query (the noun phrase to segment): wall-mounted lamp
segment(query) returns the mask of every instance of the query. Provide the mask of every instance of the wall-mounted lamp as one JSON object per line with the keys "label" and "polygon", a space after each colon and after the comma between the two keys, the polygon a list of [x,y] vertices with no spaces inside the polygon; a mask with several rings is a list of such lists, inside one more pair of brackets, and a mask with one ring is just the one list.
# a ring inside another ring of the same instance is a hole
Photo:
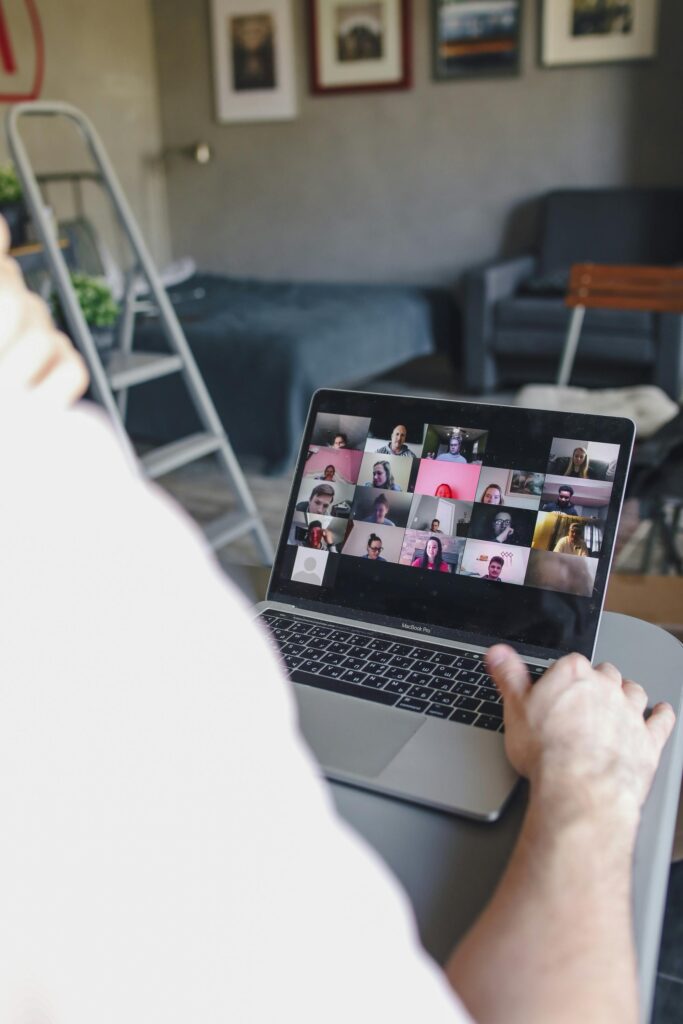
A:
{"label": "wall-mounted lamp", "polygon": [[162,158],[165,161],[180,155],[190,159],[200,165],[207,165],[213,158],[213,151],[208,143],[202,141],[198,141],[188,145],[168,148],[163,151]]}

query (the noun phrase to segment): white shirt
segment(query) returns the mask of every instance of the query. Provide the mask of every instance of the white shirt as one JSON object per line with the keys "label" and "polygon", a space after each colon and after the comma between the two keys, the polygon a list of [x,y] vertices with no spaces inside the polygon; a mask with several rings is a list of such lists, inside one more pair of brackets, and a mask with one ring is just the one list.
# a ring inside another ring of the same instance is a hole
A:
{"label": "white shirt", "polygon": [[0,409],[0,453],[3,485],[0,510],[0,830],[0,1020],[5,1024],[153,1024],[241,1024],[295,1020],[299,1024],[348,1024],[349,1020],[461,1022],[469,1020],[438,969],[420,947],[406,898],[377,855],[339,819],[299,734],[290,687],[237,592],[227,584],[198,534],[166,497],[130,474],[110,433],[94,412],[43,413],[33,399],[22,398]]}

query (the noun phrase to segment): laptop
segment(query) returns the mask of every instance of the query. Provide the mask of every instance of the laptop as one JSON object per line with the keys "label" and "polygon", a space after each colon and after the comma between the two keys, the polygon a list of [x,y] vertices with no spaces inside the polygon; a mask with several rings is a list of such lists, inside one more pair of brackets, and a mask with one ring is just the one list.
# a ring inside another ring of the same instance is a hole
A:
{"label": "laptop", "polygon": [[490,645],[503,640],[521,653],[534,679],[563,654],[574,651],[593,657],[634,438],[634,424],[628,419],[324,389],[313,397],[265,602],[256,609],[294,684],[303,732],[328,777],[480,820],[493,821],[500,815],[518,780],[504,752],[502,702],[484,667],[483,656]]}

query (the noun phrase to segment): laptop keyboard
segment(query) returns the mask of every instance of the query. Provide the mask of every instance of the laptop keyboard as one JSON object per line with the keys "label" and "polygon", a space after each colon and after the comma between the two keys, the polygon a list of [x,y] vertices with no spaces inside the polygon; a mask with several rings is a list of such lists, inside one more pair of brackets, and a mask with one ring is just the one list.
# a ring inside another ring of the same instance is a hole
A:
{"label": "laptop keyboard", "polygon": [[[384,639],[371,632],[324,623],[269,609],[260,617],[266,624],[294,682],[364,699],[410,711],[493,731],[504,732],[502,698],[486,671],[481,657],[476,653],[418,643],[395,642],[393,638]],[[533,678],[538,678],[544,670],[534,666],[528,666]]]}

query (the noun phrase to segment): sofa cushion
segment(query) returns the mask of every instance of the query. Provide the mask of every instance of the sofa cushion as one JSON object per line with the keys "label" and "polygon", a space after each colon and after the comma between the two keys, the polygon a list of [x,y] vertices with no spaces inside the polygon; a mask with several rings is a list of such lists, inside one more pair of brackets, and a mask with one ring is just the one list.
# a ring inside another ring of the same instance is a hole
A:
{"label": "sofa cushion", "polygon": [[[572,310],[561,299],[545,298],[519,295],[512,298],[500,300],[495,307],[495,323],[500,327],[548,328],[559,331],[566,331]],[[645,336],[654,332],[654,314],[642,311],[611,309],[588,309],[584,322],[584,330],[610,334],[625,334]]]}
{"label": "sofa cushion", "polygon": [[592,262],[612,264],[675,264],[683,258],[683,190],[671,188],[626,188],[594,189],[557,190],[548,194],[543,202],[539,274],[544,275],[569,268],[575,262]]}
{"label": "sofa cushion", "polygon": [[[650,366],[654,364],[656,355],[655,343],[652,338],[626,334],[606,333],[592,333],[585,329],[581,334],[577,356],[579,360],[587,356],[596,361]],[[498,354],[539,359],[545,357],[559,358],[565,338],[564,332],[542,327],[498,328],[492,342],[493,351]]]}

